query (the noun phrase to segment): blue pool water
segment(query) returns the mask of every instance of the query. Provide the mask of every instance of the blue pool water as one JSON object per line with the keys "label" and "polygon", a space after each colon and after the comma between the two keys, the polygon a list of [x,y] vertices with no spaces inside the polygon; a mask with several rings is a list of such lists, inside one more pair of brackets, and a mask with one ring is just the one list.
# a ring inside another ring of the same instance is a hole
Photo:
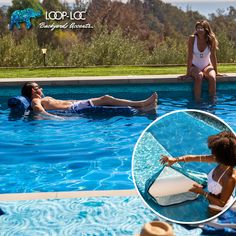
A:
{"label": "blue pool water", "polygon": [[[210,154],[207,144],[207,139],[210,135],[214,135],[220,132],[228,129],[227,126],[219,125],[214,118],[203,115],[208,123],[207,123],[201,119],[201,120],[190,114],[195,114],[195,112],[193,111],[188,113],[182,112],[173,113],[164,117],[153,124],[146,131],[138,143],[134,155],[133,163],[134,173],[134,177],[138,190],[148,204],[158,213],[167,218],[180,222],[193,222],[205,220],[209,218],[208,209],[208,202],[204,197],[200,196],[197,200],[184,202],[184,203],[163,207],[153,202],[146,193],[146,189],[148,181],[154,175],[159,172],[162,167],[159,161],[162,154],[170,156],[175,156],[201,154],[206,155]],[[202,173],[208,174],[210,170],[214,168],[216,164],[193,162],[191,163],[181,163],[183,170],[193,170]]]}
{"label": "blue pool water", "polygon": [[[29,120],[25,119],[15,120],[9,120],[9,111],[6,104],[9,97],[20,94],[20,87],[0,88],[0,185],[0,193],[52,191],[98,190],[121,189],[134,189],[131,174],[131,158],[134,145],[144,128],[154,120],[156,116],[138,116],[126,117],[120,116],[104,118],[98,117],[68,117],[65,121],[47,120]],[[45,87],[44,94],[62,99],[84,99],[109,94],[121,98],[136,99],[144,99],[154,91],[158,92],[159,98],[158,116],[165,114],[169,111],[188,108],[196,108],[208,111],[222,118],[236,130],[236,84],[232,83],[218,84],[218,100],[215,105],[209,104],[206,99],[202,104],[197,105],[193,102],[190,84],[166,85],[134,85],[130,86],[122,85],[117,86],[51,87]]]}

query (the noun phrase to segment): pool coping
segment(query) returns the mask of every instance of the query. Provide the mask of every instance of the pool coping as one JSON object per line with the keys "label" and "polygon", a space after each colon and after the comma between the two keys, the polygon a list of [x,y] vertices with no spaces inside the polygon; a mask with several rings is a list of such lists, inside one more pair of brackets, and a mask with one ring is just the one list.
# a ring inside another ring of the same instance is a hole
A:
{"label": "pool coping", "polygon": [[29,200],[50,199],[54,199],[73,198],[77,198],[98,197],[104,197],[125,196],[136,196],[138,195],[135,189],[131,190],[103,190],[95,191],[97,190],[91,191],[82,191],[62,192],[47,192],[27,193],[16,193],[4,194],[0,194],[0,201],[16,201]]}
{"label": "pool coping", "polygon": [[[4,87],[13,86],[22,86],[26,82],[31,81],[35,81],[43,85],[62,85],[60,86],[67,85],[104,85],[127,84],[146,84],[181,83],[189,83],[193,81],[191,78],[183,80],[179,79],[179,73],[174,75],[138,75],[116,76],[86,76],[70,77],[66,77],[34,78],[6,78],[0,79],[0,86]],[[227,75],[217,76],[217,82],[236,82],[236,73],[227,73]]]}

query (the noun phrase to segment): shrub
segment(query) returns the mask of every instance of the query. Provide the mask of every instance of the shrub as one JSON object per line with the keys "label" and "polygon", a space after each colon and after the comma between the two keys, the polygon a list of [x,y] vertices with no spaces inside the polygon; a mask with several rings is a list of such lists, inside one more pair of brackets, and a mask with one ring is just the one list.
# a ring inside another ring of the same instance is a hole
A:
{"label": "shrub", "polygon": [[162,43],[157,44],[151,56],[150,55],[147,61],[147,64],[184,64],[186,63],[187,49],[187,45],[185,41],[179,41],[179,43],[176,39],[168,38],[166,40],[161,42]]}
{"label": "shrub", "polygon": [[[43,65],[43,57],[40,46],[38,46],[36,37],[34,33],[31,32],[18,43],[13,39],[10,34],[7,35],[0,39],[0,65],[7,67],[35,67]],[[52,51],[48,45],[47,56],[47,65],[55,66],[56,65],[63,64],[64,62],[63,54],[57,49]]]}
{"label": "shrub", "polygon": [[40,50],[38,47],[36,39],[34,35],[31,34],[21,40],[21,42],[17,44],[13,38],[12,39],[11,35],[7,35],[0,39],[1,50],[1,66],[12,66],[17,67],[30,66],[34,66],[39,65],[39,60]]}
{"label": "shrub", "polygon": [[136,40],[136,38],[131,38],[123,36],[121,29],[118,28],[110,33],[105,29],[99,29],[94,35],[89,43],[85,44],[74,45],[71,53],[68,59],[68,63],[79,66],[86,65],[106,65],[139,64],[143,64],[148,54],[143,43]]}
{"label": "shrub", "polygon": [[236,62],[236,44],[232,41],[228,39],[226,32],[223,31],[217,34],[217,38],[219,42],[219,49],[217,52],[217,57],[219,62],[224,63],[229,63]]}

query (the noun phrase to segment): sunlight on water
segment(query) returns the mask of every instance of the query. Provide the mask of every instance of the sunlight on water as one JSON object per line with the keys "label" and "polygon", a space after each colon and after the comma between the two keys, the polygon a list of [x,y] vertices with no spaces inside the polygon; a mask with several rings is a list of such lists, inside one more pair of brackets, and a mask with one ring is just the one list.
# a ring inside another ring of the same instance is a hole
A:
{"label": "sunlight on water", "polygon": [[[0,193],[58,191],[93,190],[126,189],[134,189],[131,174],[131,159],[133,148],[141,132],[154,120],[156,116],[135,116],[127,117],[123,116],[107,117],[82,117],[78,116],[68,117],[65,121],[51,120],[30,120],[26,119],[14,120],[9,120],[9,111],[6,106],[8,97],[19,95],[21,88],[0,88],[0,153],[1,157],[0,164],[0,173],[1,177],[0,188]],[[197,105],[192,101],[191,86],[183,84],[184,85],[151,85],[115,86],[55,87],[45,87],[44,91],[46,95],[61,99],[84,99],[109,94],[117,97],[131,99],[143,99],[150,96],[152,92],[157,91],[159,95],[158,117],[174,110],[190,108],[196,108],[211,112],[223,119],[236,130],[236,88],[226,84],[218,90],[218,102],[214,105],[208,103],[206,98],[201,105]]]}

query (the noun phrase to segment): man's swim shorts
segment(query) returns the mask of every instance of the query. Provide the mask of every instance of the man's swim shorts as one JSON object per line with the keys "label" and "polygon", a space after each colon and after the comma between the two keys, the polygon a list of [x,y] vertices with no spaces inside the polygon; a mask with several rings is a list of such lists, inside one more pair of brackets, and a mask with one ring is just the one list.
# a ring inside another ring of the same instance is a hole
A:
{"label": "man's swim shorts", "polygon": [[80,101],[74,102],[70,109],[68,109],[72,112],[76,112],[75,113],[81,110],[82,109],[86,108],[90,108],[94,106],[91,100],[82,100]]}

